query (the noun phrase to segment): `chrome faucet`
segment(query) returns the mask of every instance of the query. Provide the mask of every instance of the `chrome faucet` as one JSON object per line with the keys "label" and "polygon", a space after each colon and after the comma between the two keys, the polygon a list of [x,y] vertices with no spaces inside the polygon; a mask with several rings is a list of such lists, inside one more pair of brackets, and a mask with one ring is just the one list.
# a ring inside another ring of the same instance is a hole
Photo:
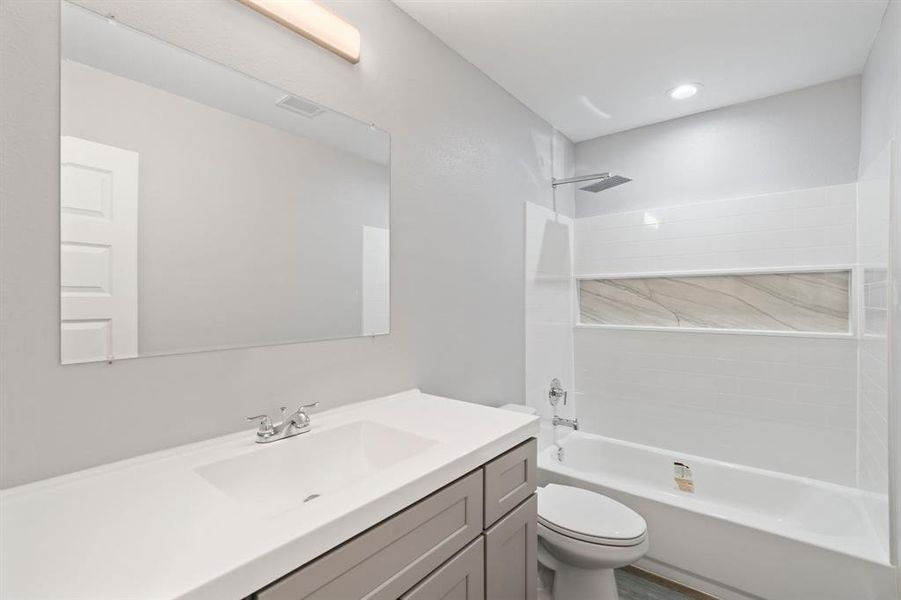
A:
{"label": "chrome faucet", "polygon": [[256,443],[268,443],[291,437],[309,431],[311,427],[311,419],[305,410],[318,406],[319,402],[301,405],[293,414],[287,416],[287,407],[280,407],[283,419],[278,423],[273,423],[267,414],[245,417],[249,421],[259,421],[259,427],[256,433]]}
{"label": "chrome faucet", "polygon": [[578,418],[568,419],[560,417],[556,414],[558,405],[561,400],[565,406],[567,402],[568,393],[562,388],[562,384],[558,378],[554,378],[551,383],[548,393],[548,399],[554,410],[552,421],[552,426],[563,426],[570,427],[574,430],[579,430]]}
{"label": "chrome faucet", "polygon": [[578,418],[569,419],[560,417],[555,415],[552,420],[552,426],[563,426],[570,427],[574,430],[579,430]]}

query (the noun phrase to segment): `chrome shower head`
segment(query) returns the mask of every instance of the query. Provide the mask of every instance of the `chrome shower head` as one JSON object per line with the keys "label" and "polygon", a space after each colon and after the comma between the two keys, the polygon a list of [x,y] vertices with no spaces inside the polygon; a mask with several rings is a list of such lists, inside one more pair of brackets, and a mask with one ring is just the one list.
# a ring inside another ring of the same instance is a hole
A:
{"label": "chrome shower head", "polygon": [[618,175],[608,175],[608,176],[586,186],[579,188],[581,190],[594,193],[600,192],[625,183],[632,181],[631,179]]}
{"label": "chrome shower head", "polygon": [[631,179],[618,175],[614,175],[606,172],[589,175],[579,176],[561,179],[552,179],[552,187],[555,188],[560,185],[587,182],[594,182],[580,188],[581,190],[595,193],[632,181]]}

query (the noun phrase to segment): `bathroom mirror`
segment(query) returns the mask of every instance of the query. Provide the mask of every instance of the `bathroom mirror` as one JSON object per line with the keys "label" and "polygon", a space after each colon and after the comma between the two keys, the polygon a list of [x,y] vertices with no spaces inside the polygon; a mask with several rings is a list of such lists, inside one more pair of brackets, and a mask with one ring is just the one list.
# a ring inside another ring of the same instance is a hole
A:
{"label": "bathroom mirror", "polygon": [[176,47],[65,1],[62,5],[60,227],[61,363],[68,364],[207,350],[386,334],[389,329],[389,136],[385,131]]}

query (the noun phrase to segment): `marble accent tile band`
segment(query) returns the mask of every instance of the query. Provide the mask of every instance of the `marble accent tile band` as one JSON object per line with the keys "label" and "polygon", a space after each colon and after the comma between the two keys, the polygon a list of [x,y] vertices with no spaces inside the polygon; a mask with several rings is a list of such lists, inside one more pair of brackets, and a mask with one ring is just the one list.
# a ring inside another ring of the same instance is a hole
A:
{"label": "marble accent tile band", "polygon": [[621,278],[580,280],[579,285],[580,323],[660,327],[839,333],[848,333],[850,329],[850,270],[836,271]]}

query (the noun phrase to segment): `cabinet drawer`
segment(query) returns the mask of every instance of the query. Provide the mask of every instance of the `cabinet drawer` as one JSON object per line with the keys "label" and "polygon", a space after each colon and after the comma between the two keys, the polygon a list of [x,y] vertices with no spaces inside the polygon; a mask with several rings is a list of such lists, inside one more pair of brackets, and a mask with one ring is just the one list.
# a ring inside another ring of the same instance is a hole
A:
{"label": "cabinet drawer", "polygon": [[505,514],[531,495],[536,490],[537,464],[537,441],[533,438],[484,465],[485,481],[485,489],[484,524],[486,529]]}
{"label": "cabinet drawer", "polygon": [[533,495],[485,532],[486,597],[492,600],[535,600],[537,596],[537,496]]}
{"label": "cabinet drawer", "polygon": [[481,536],[459,553],[403,596],[401,600],[485,600],[484,579],[485,575],[484,552],[484,542]]}
{"label": "cabinet drawer", "polygon": [[477,470],[351,540],[257,593],[257,600],[319,600],[396,599],[479,535],[482,525],[483,474]]}

